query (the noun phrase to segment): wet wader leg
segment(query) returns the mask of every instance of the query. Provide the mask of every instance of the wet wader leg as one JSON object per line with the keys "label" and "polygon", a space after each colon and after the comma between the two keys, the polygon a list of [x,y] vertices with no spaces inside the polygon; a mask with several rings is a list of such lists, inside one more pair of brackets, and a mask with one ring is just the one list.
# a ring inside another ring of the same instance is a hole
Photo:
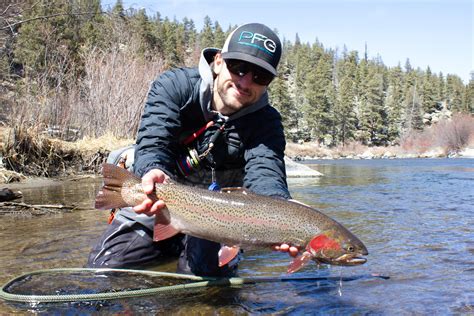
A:
{"label": "wet wader leg", "polygon": [[114,220],[107,228],[98,242],[91,251],[86,267],[93,268],[102,267],[117,268],[130,267],[153,263],[157,263],[157,259],[162,258],[177,257],[183,248],[182,238],[184,236],[180,234],[169,239],[159,242],[153,242],[153,232],[140,223],[131,221],[122,222],[118,220]]}
{"label": "wet wader leg", "polygon": [[237,264],[238,260],[233,264],[231,263],[220,268],[218,265],[218,253],[221,247],[219,243],[187,235],[184,238],[185,249],[181,253],[178,264],[178,273],[192,274],[200,276],[228,277],[237,276]]}

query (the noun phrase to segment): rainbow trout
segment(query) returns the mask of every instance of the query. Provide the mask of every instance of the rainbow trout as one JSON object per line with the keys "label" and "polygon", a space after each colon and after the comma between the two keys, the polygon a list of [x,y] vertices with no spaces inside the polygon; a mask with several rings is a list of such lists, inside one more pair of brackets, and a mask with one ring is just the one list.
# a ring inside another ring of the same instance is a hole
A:
{"label": "rainbow trout", "polygon": [[[155,185],[155,194],[149,195],[152,200],[163,200],[167,206],[155,217],[154,240],[157,241],[169,238],[180,232],[224,244],[219,253],[219,265],[223,266],[237,255],[241,246],[249,248],[274,246],[285,243],[300,248],[302,253],[298,255],[288,267],[288,273],[296,272],[311,260],[321,263],[337,265],[357,265],[367,262],[362,256],[368,254],[366,247],[360,240],[335,220],[308,206],[295,202],[259,195],[241,190],[236,190],[216,192],[171,182]],[[107,209],[139,205],[146,197],[141,185],[141,179],[129,171],[111,164],[103,164],[104,185],[96,197],[95,205],[96,209]]]}

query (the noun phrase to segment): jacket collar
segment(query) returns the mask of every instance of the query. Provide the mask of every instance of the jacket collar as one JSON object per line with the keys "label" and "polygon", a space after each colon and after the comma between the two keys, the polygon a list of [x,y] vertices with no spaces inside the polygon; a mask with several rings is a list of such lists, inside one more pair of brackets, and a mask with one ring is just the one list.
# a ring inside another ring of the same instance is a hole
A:
{"label": "jacket collar", "polygon": [[213,74],[210,65],[219,49],[215,48],[207,48],[202,50],[199,63],[199,72],[201,77],[200,90],[200,101],[202,110],[206,121],[208,121],[214,118],[216,114],[220,117],[230,121],[241,117],[259,110],[269,104],[268,95],[266,91],[257,102],[227,117],[211,109],[213,88]]}

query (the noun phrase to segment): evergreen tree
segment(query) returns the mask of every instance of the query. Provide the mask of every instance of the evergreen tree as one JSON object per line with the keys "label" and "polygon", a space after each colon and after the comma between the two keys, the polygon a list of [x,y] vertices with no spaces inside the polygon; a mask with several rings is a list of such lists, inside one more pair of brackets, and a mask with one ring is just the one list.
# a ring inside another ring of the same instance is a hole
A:
{"label": "evergreen tree", "polygon": [[269,91],[270,101],[273,106],[278,110],[282,117],[282,122],[284,127],[285,135],[290,139],[297,142],[297,130],[295,129],[297,125],[294,119],[295,117],[295,110],[291,101],[287,85],[288,81],[284,79],[285,75],[280,73],[274,80],[269,87]]}
{"label": "evergreen tree", "polygon": [[468,112],[468,109],[463,107],[463,103],[464,85],[460,77],[456,75],[447,75],[446,81],[447,81],[446,89],[448,109],[454,112]]}
{"label": "evergreen tree", "polygon": [[354,139],[357,128],[357,119],[355,111],[357,98],[357,92],[356,81],[355,79],[358,66],[358,56],[356,50],[349,53],[345,49],[343,52],[343,59],[337,63],[337,69],[338,67],[337,76],[338,86],[337,97],[334,110],[337,139],[343,146]]}
{"label": "evergreen tree", "polygon": [[424,74],[422,86],[421,96],[423,112],[426,113],[431,114],[441,109],[441,104],[439,101],[439,93],[437,93],[436,77],[432,75],[430,68],[428,67]]}
{"label": "evergreen tree", "polygon": [[328,145],[333,145],[334,141],[332,133],[334,124],[333,110],[335,93],[332,81],[332,55],[322,52],[322,47],[315,46],[318,52],[319,59],[315,60],[317,65],[308,69],[315,69],[309,71],[305,83],[305,97],[306,101],[304,109],[305,117],[307,123],[312,132],[312,137],[319,142]]}
{"label": "evergreen tree", "polygon": [[27,0],[24,5],[29,9],[24,11],[23,19],[30,21],[20,26],[14,53],[16,61],[24,66],[30,75],[46,74],[51,85],[55,86],[63,84],[66,77],[70,76],[73,78],[82,72],[82,64],[80,56],[81,49],[86,43],[93,44],[94,40],[84,38],[84,36],[98,35],[94,21],[100,22],[100,5],[98,0],[81,1],[47,0]]}
{"label": "evergreen tree", "polygon": [[216,21],[214,24],[214,40],[213,47],[220,48],[222,48],[226,39],[226,35],[225,33],[218,22]]}
{"label": "evergreen tree", "polygon": [[209,16],[204,17],[204,23],[203,28],[200,34],[200,47],[203,48],[209,47],[213,47],[215,42],[214,38],[213,25],[211,20]]}
{"label": "evergreen tree", "polygon": [[403,136],[409,134],[414,130],[422,131],[423,127],[423,115],[421,102],[419,94],[420,89],[417,83],[421,81],[417,76],[416,72],[412,70],[406,74],[405,89],[404,87],[405,94],[403,107],[404,109],[404,124],[402,134]]}
{"label": "evergreen tree", "polygon": [[470,80],[467,86],[466,85],[465,93],[464,104],[463,108],[465,108],[467,113],[474,114],[474,72],[473,70],[470,74],[471,76]]}
{"label": "evergreen tree", "polygon": [[363,87],[366,89],[363,92],[362,102],[360,110],[359,127],[360,128],[359,137],[362,142],[371,145],[382,145],[386,143],[388,132],[386,128],[386,115],[384,105],[384,82],[383,73],[374,62],[369,62],[367,68],[367,74],[365,78]]}
{"label": "evergreen tree", "polygon": [[194,65],[198,62],[198,58],[199,54],[196,54],[200,51],[200,47],[198,47],[197,38],[197,34],[194,22],[192,19],[185,18],[183,19],[184,29],[184,35],[185,65],[190,66]]}
{"label": "evergreen tree", "polygon": [[403,125],[403,108],[402,106],[404,101],[403,80],[404,81],[402,67],[399,65],[393,69],[389,73],[389,83],[387,91],[387,95],[385,103],[385,107],[387,114],[387,122],[388,142],[393,143],[397,142],[401,134],[402,129]]}
{"label": "evergreen tree", "polygon": [[168,68],[179,66],[181,62],[178,53],[177,46],[177,36],[176,38],[177,23],[171,21],[167,18],[165,18],[162,24],[162,33],[164,54],[165,60]]}
{"label": "evergreen tree", "polygon": [[[304,140],[305,141],[309,140],[309,133],[303,128],[304,124],[302,121],[303,116],[301,104],[299,103],[303,98],[297,93],[298,89],[296,83],[294,55],[294,47],[289,40],[283,40],[283,45],[282,56],[278,70],[279,74],[278,79],[273,85],[280,86],[282,87],[277,88],[270,86],[271,98],[274,90],[278,91],[276,100],[278,105],[277,108],[283,110],[285,114],[283,116],[283,123],[285,127],[285,131],[290,138],[296,141]],[[286,99],[287,97],[290,107],[283,109]],[[282,84],[284,80],[285,85]]]}
{"label": "evergreen tree", "polygon": [[134,41],[133,46],[134,51],[141,56],[147,57],[152,54],[154,48],[156,44],[156,39],[153,33],[153,27],[146,13],[145,9],[141,9],[131,15],[129,24],[130,30],[136,40]]}

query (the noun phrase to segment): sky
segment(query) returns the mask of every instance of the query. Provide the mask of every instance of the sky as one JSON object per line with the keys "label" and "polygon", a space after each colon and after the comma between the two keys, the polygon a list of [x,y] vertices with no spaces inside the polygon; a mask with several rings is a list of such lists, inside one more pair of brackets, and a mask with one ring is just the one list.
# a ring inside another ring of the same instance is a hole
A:
{"label": "sky", "polygon": [[[126,8],[132,7],[136,9],[144,8],[149,16],[159,12],[162,18],[176,19],[181,22],[185,16],[194,21],[197,31],[201,31],[205,15],[209,16],[213,22],[218,22],[225,31],[230,26],[253,22],[259,22],[277,30],[281,38],[294,42],[297,34],[302,42],[312,44],[317,40],[327,48],[342,50],[345,45],[349,51],[357,50],[360,57],[364,56],[366,46],[369,59],[380,56],[386,66],[393,67],[399,64],[403,67],[408,58],[412,67],[424,70],[429,66],[433,73],[456,74],[467,84],[471,77],[470,72],[474,70],[474,0],[242,0],[238,1],[192,0],[122,0]],[[115,0],[101,0],[104,9],[116,2]]]}

